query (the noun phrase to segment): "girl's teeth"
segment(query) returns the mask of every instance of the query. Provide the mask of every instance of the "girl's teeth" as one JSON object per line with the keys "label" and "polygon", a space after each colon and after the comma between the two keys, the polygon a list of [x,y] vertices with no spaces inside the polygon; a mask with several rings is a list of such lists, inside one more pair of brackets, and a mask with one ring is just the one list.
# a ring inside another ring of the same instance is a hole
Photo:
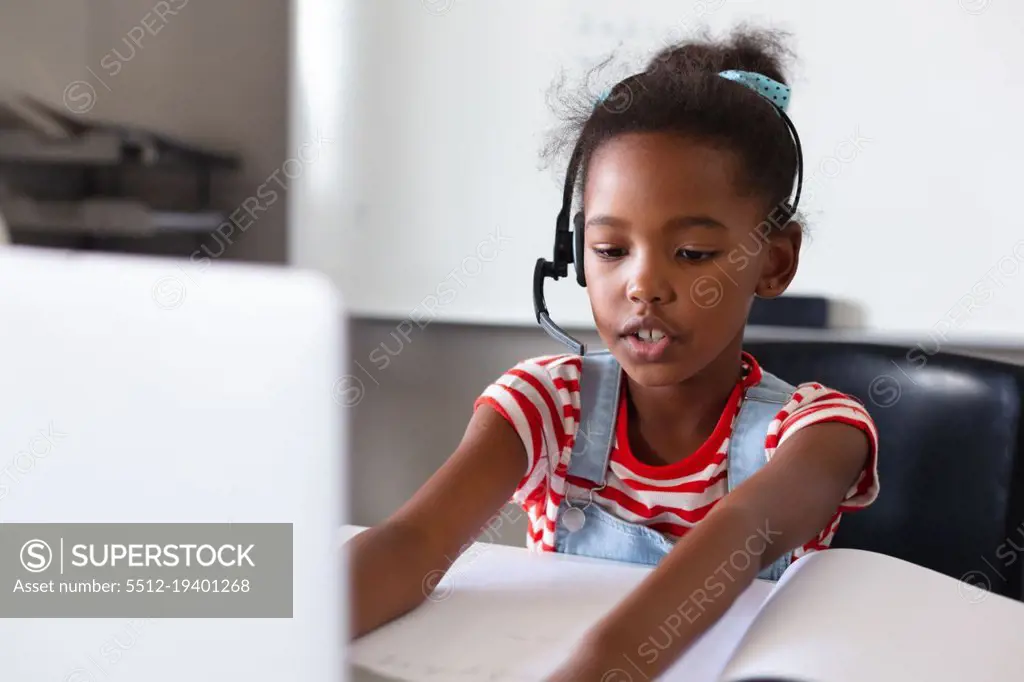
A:
{"label": "girl's teeth", "polygon": [[640,340],[648,342],[656,342],[665,337],[665,334],[658,330],[640,330],[636,335]]}

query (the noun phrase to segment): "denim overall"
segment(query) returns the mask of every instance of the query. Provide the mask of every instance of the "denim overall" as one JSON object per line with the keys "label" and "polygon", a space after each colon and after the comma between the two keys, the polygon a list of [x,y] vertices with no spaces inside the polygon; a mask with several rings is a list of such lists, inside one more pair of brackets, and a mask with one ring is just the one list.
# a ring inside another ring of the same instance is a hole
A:
{"label": "denim overall", "polygon": [[[557,552],[618,561],[655,565],[674,547],[673,542],[659,532],[642,525],[622,520],[592,502],[593,492],[604,487],[614,440],[622,372],[618,363],[607,350],[582,356],[582,373],[580,379],[581,411],[580,422],[568,469],[568,476],[588,481],[594,486],[580,499],[570,500],[568,494],[559,507],[555,536],[555,548]],[[770,424],[796,388],[763,371],[761,381],[747,390],[735,421],[727,452],[727,471],[728,491],[732,491],[766,463],[765,438]],[[758,578],[777,581],[788,567],[792,552],[786,553],[759,573]]]}

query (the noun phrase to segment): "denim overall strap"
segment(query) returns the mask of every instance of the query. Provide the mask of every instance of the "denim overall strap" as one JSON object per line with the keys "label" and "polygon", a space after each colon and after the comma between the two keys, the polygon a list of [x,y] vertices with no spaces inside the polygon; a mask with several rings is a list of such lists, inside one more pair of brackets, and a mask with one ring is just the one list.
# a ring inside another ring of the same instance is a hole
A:
{"label": "denim overall strap", "polygon": [[615,435],[615,427],[621,383],[621,367],[612,354],[606,350],[583,355],[580,382],[580,421],[568,468],[568,475],[589,481],[599,487],[604,484]]}
{"label": "denim overall strap", "polygon": [[593,501],[593,493],[604,488],[610,464],[610,458],[615,441],[615,433],[622,382],[622,368],[608,351],[583,355],[580,383],[580,421],[566,474],[581,483],[590,482],[587,492],[576,497],[567,495],[560,504],[554,536],[556,552],[607,560],[652,565],[659,563],[673,547],[673,542],[658,532],[643,525],[623,520]]}
{"label": "denim overall strap", "polygon": [[[767,372],[762,372],[762,379],[758,384],[747,389],[734,425],[728,448],[727,482],[730,493],[766,464],[765,441],[771,423],[782,408],[790,399],[796,388]],[[789,565],[792,553],[788,551],[771,565],[762,570],[758,577],[770,580],[778,580]],[[773,540],[770,527],[747,543],[755,547],[765,547]]]}

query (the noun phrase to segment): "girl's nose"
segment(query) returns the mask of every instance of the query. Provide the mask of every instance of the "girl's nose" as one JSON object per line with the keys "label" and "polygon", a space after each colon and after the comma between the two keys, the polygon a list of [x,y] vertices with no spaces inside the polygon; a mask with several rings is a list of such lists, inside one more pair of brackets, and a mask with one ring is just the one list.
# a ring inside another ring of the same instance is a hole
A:
{"label": "girl's nose", "polygon": [[651,258],[637,263],[637,267],[627,287],[627,295],[631,302],[649,304],[665,304],[671,302],[674,298],[674,292],[664,264],[652,262]]}

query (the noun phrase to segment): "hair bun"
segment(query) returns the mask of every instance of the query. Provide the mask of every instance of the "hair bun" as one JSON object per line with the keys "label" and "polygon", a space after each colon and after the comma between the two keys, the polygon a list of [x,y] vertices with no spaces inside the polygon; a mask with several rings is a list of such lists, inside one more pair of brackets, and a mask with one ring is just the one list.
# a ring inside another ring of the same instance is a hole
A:
{"label": "hair bun", "polygon": [[791,53],[785,45],[787,33],[741,25],[719,40],[700,36],[661,45],[644,70],[638,73],[635,61],[627,65],[630,76],[617,78],[611,86],[604,77],[597,79],[602,85],[595,87],[593,77],[611,62],[607,59],[589,72],[581,90],[562,99],[565,125],[544,150],[544,156],[553,160],[562,150],[571,149],[567,181],[580,198],[587,181],[590,160],[595,151],[608,140],[630,133],[662,133],[706,141],[718,149],[728,150],[736,163],[735,182],[738,193],[760,196],[768,212],[790,199],[799,166],[799,147],[794,142],[788,122],[781,117],[771,98],[756,88],[735,86],[722,72],[739,71],[759,75],[776,82],[773,86],[788,87],[783,67]]}
{"label": "hair bun", "polygon": [[731,32],[727,39],[719,41],[713,40],[704,35],[697,39],[686,40],[664,48],[649,60],[645,72],[647,77],[695,78],[730,70],[739,70],[759,73],[783,84],[788,84],[784,72],[784,64],[793,53],[784,45],[790,34],[782,31],[741,27]]}

